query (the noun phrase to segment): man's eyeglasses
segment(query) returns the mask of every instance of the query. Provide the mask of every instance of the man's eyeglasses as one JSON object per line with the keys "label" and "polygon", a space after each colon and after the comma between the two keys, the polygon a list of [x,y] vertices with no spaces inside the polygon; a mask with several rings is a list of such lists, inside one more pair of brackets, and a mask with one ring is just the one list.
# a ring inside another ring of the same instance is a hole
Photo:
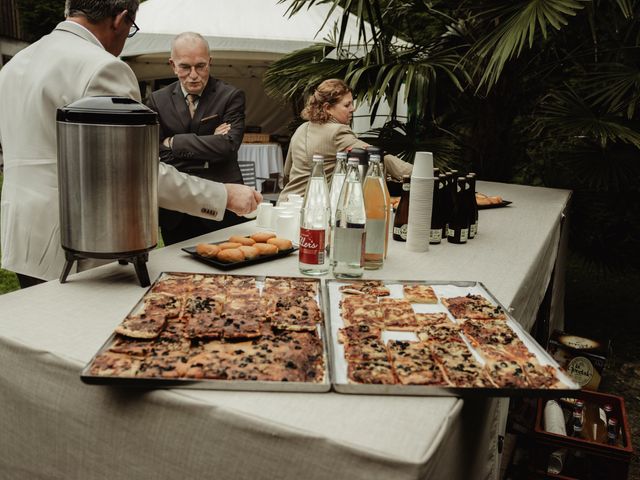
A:
{"label": "man's eyeglasses", "polygon": [[132,23],[130,30],[127,36],[129,38],[133,37],[140,29],[135,22],[128,12],[126,14],[127,19]]}
{"label": "man's eyeglasses", "polygon": [[209,63],[199,63],[195,65],[179,64],[176,66],[179,73],[182,74],[189,74],[194,67],[197,73],[202,74],[207,71],[209,67]]}

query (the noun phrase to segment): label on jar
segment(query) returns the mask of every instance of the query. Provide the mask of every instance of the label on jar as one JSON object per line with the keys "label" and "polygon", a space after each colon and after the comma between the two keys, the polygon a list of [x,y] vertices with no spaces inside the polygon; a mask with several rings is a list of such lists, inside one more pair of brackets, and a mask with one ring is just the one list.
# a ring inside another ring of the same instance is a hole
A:
{"label": "label on jar", "polygon": [[396,235],[400,236],[403,240],[407,240],[408,224],[404,224],[399,227],[394,227],[392,232]]}
{"label": "label on jar", "polygon": [[299,260],[301,263],[315,265],[322,265],[325,261],[325,241],[326,233],[325,229],[308,229],[300,227],[299,255]]}
{"label": "label on jar", "polygon": [[579,356],[572,359],[567,366],[567,370],[572,378],[578,383],[581,387],[587,385],[593,376],[594,370],[592,363],[586,357]]}
{"label": "label on jar", "polygon": [[430,237],[429,239],[430,243],[440,243],[442,239],[442,229],[431,229],[430,232]]}

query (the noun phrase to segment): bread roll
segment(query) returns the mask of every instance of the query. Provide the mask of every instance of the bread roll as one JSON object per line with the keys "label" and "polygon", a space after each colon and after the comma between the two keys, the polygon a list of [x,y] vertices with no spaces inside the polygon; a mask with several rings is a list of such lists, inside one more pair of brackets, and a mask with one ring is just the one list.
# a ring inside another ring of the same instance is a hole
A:
{"label": "bread roll", "polygon": [[274,255],[274,254],[278,253],[278,248],[276,245],[265,243],[257,243],[252,246],[255,248],[259,251],[260,256]]}
{"label": "bread roll", "polygon": [[239,248],[229,248],[222,250],[218,253],[217,258],[220,262],[231,263],[242,261],[246,258],[244,254]]}
{"label": "bread roll", "polygon": [[243,252],[243,253],[245,257],[245,260],[248,260],[256,258],[259,256],[259,250],[253,246],[244,245],[238,248]]}
{"label": "bread roll", "polygon": [[277,246],[279,250],[285,250],[290,249],[292,248],[292,244],[291,240],[286,239],[277,237],[275,238],[271,238],[267,240],[267,244],[271,244]]}
{"label": "bread roll", "polygon": [[268,239],[277,237],[276,236],[276,234],[272,232],[257,232],[253,234],[252,233],[251,238],[256,241],[254,242],[261,243],[266,243]]}
{"label": "bread roll", "polygon": [[201,256],[208,258],[215,258],[221,249],[217,245],[202,243],[196,244],[196,253]]}
{"label": "bread roll", "polygon": [[241,245],[250,246],[256,243],[257,242],[253,239],[248,237],[241,236],[235,235],[237,236],[231,236],[228,241],[231,242],[240,243]]}
{"label": "bread roll", "polygon": [[241,243],[233,242],[224,242],[217,245],[219,246],[220,250],[231,249],[236,249],[242,245]]}

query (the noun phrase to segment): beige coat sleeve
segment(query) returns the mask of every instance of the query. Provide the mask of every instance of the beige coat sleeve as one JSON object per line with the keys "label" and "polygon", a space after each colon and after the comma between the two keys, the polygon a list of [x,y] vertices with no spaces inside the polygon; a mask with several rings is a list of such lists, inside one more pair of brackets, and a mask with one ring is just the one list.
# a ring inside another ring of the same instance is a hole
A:
{"label": "beige coat sleeve", "polygon": [[[370,145],[359,139],[348,125],[341,125],[337,130],[335,140],[338,150],[345,150],[350,147],[353,148],[364,148]],[[384,155],[384,163],[387,174],[397,181],[402,181],[402,175],[410,175],[412,171],[412,164],[408,163],[393,155]]]}
{"label": "beige coat sleeve", "polygon": [[158,205],[163,208],[201,217],[219,221],[223,219],[227,202],[227,193],[224,184],[207,180],[180,172],[172,166],[161,162],[159,166],[158,187]]}

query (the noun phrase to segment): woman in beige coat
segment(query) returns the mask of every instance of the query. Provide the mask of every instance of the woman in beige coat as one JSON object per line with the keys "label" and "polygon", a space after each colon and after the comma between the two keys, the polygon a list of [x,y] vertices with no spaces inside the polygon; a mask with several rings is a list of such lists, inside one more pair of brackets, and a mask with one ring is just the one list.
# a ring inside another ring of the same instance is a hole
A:
{"label": "woman in beige coat", "polygon": [[[352,90],[340,79],[330,79],[322,82],[309,98],[300,116],[307,121],[298,127],[291,140],[284,168],[285,186],[279,197],[279,201],[285,201],[289,194],[304,194],[311,170],[313,154],[321,154],[325,160],[324,165],[326,177],[330,181],[336,162],[336,152],[355,148],[363,148],[369,145],[358,139],[349,126],[351,122],[354,109]],[[411,175],[412,165],[392,155],[385,155],[384,160],[387,174],[396,180],[401,181],[403,175]]]}

